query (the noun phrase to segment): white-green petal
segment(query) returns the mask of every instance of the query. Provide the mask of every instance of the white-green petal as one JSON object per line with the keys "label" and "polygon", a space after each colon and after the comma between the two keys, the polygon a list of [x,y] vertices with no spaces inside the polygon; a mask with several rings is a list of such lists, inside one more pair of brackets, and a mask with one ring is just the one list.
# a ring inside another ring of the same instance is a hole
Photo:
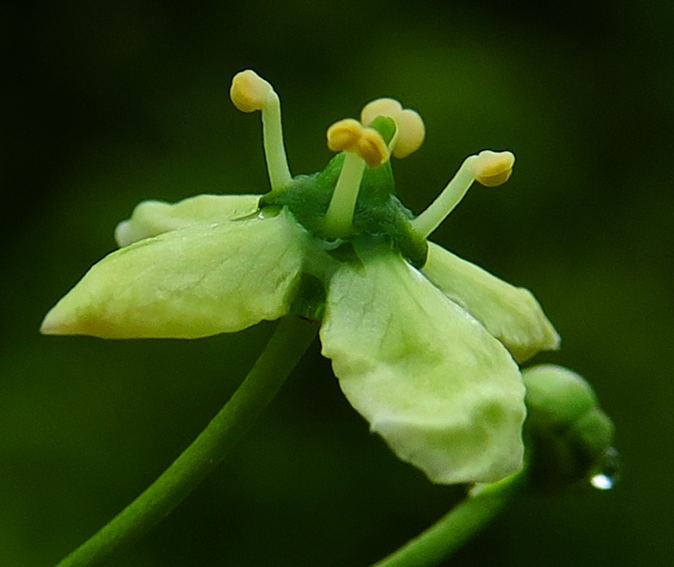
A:
{"label": "white-green petal", "polygon": [[474,318],[444,295],[421,274],[392,252],[363,257],[363,267],[345,264],[337,270],[330,282],[324,322],[320,332],[324,355],[332,360],[333,369],[348,400],[370,423],[371,429],[381,435],[398,457],[422,469],[432,481],[439,483],[492,482],[514,473],[522,467],[523,449],[521,430],[525,416],[524,389],[519,370],[508,351]]}
{"label": "white-green petal", "polygon": [[156,236],[162,233],[187,227],[200,222],[220,222],[243,217],[256,213],[260,199],[260,195],[199,195],[174,204],[153,200],[141,202],[133,211],[131,218],[120,223],[115,230],[115,237],[119,246],[123,247],[145,238]]}
{"label": "white-green petal", "polygon": [[84,334],[107,338],[133,338],[152,337],[195,338],[244,329],[260,321],[277,319],[288,312],[299,278],[307,234],[290,215],[282,211],[278,216],[219,223],[201,223],[146,239],[114,252],[92,267],[79,283],[47,314],[41,331],[48,334]]}
{"label": "white-green petal", "polygon": [[451,299],[466,309],[511,351],[518,361],[526,360],[541,350],[558,349],[560,340],[559,336],[531,292],[526,289],[513,286],[487,272],[481,268],[452,254],[436,244],[429,242],[428,260],[423,270],[427,277]]}

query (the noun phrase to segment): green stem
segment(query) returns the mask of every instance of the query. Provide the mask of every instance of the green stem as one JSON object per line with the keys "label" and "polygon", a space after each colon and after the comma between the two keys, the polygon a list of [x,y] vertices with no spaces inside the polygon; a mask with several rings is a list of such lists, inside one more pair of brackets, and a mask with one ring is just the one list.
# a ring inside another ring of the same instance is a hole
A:
{"label": "green stem", "polygon": [[373,565],[372,567],[433,567],[463,546],[467,541],[483,528],[527,485],[527,471],[522,471],[497,483],[486,486],[474,495],[469,497],[454,508],[435,524],[392,554]]}
{"label": "green stem", "polygon": [[128,548],[143,536],[180,504],[217,465],[248,429],[257,416],[266,408],[316,335],[317,325],[294,316],[289,316],[282,319],[267,346],[243,382],[226,404],[194,441],[161,475],[156,481],[98,532],[59,563],[56,567],[92,567],[102,564],[116,554]]}

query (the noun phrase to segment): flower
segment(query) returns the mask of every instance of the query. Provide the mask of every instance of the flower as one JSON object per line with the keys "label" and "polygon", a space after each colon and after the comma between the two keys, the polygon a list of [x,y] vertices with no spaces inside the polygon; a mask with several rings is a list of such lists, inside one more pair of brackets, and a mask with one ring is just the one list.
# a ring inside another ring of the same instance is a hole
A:
{"label": "flower", "polygon": [[400,458],[420,468],[434,483],[493,482],[517,471],[523,463],[522,423],[525,417],[524,386],[516,361],[523,361],[542,349],[556,349],[560,338],[529,291],[511,286],[426,239],[461,199],[475,179],[488,186],[502,184],[511,173],[515,157],[509,152],[485,151],[467,158],[452,181],[428,209],[415,218],[395,196],[389,156],[403,157],[419,148],[425,135],[421,117],[392,99],[380,99],[365,106],[360,120],[341,120],[328,129],[328,146],[338,153],[320,174],[291,177],[283,144],[279,98],[269,83],[249,69],[233,77],[231,97],[236,107],[245,112],[261,111],[271,191],[265,195],[197,196],[172,205],[156,201],[142,202],[114,233],[121,248],[99,261],[47,315],[40,330],[48,334],[84,334],[107,338],[195,338],[239,330],[295,312],[321,321],[322,354],[329,358],[346,398]]}

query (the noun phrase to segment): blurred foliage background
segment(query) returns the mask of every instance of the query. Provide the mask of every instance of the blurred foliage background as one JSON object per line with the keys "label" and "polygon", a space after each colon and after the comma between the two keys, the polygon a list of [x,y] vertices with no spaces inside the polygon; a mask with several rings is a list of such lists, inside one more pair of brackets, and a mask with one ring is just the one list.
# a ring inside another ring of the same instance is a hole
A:
{"label": "blurred foliage background", "polygon": [[[615,424],[624,464],[623,480],[611,493],[582,489],[552,498],[524,498],[446,565],[669,566],[672,555],[673,390],[671,384],[674,287],[672,159],[674,134],[674,4],[663,0],[593,0],[543,4],[524,0],[370,1],[315,2],[310,0],[182,3],[163,0],[59,1],[0,5],[0,229],[2,236],[0,287],[0,562],[3,567],[48,567],[84,540],[148,485],[208,422],[242,379],[274,327],[270,322],[238,334],[193,341],[105,341],[89,338],[43,338],[36,331],[44,314],[94,262],[113,249],[112,229],[142,199],[175,201],[198,193],[265,192],[267,188],[258,116],[242,115],[227,100],[232,74],[250,66],[273,83],[283,100],[287,146],[294,174],[318,171],[331,156],[324,143],[325,128],[337,119],[356,115],[364,103],[379,96],[394,96],[423,114],[428,134],[422,150],[394,166],[402,200],[417,213],[438,193],[466,155],[485,148],[514,150],[518,159],[512,181],[497,190],[475,188],[434,237],[447,247],[509,281],[533,289],[563,337],[562,351],[537,358],[569,366],[589,378]],[[200,489],[144,541],[112,565],[134,567],[367,565],[392,551],[443,514],[460,495],[456,488],[431,486],[420,473],[395,459],[344,399],[316,344],[255,430]]]}

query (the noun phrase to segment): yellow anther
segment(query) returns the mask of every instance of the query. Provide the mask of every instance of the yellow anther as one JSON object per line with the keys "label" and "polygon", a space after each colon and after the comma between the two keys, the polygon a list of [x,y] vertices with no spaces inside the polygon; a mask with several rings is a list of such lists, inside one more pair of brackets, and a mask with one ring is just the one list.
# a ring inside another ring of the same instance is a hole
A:
{"label": "yellow anther", "polygon": [[400,102],[391,98],[381,98],[372,101],[363,107],[361,114],[361,120],[364,125],[369,125],[373,120],[379,116],[385,116],[393,118],[403,110]]}
{"label": "yellow anther", "polygon": [[401,104],[397,100],[389,98],[381,98],[368,103],[361,112],[362,123],[366,126],[379,116],[391,117],[396,123],[398,130],[395,137],[392,152],[395,157],[403,158],[417,150],[422,144],[425,137],[425,129],[423,121],[416,111],[409,109],[403,109]]}
{"label": "yellow anther", "polygon": [[390,155],[389,149],[380,133],[372,128],[364,128],[361,136],[358,142],[357,151],[358,155],[363,158],[368,165],[373,168],[378,167],[384,163],[389,159]]}
{"label": "yellow anther", "polygon": [[399,133],[393,151],[394,156],[398,158],[403,158],[419,149],[423,142],[425,137],[425,127],[421,116],[415,111],[411,109],[404,109],[394,118],[399,128]]}
{"label": "yellow anther", "polygon": [[273,92],[273,88],[270,83],[263,79],[253,71],[249,69],[238,73],[233,77],[230,93],[230,97],[233,103],[240,111],[248,113],[263,109],[267,104],[269,95]]}
{"label": "yellow anther", "polygon": [[515,155],[508,151],[500,152],[496,152],[489,150],[484,150],[477,156],[472,165],[475,178],[479,183],[485,186],[490,187],[501,185],[507,181],[511,175],[515,159]]}
{"label": "yellow anther", "polygon": [[334,152],[345,151],[354,151],[358,145],[359,141],[363,134],[363,128],[360,122],[354,119],[343,119],[333,124],[327,131],[327,141],[329,149]]}
{"label": "yellow anther", "polygon": [[358,155],[371,167],[378,167],[387,161],[390,156],[389,150],[380,133],[372,128],[364,128],[361,123],[354,119],[343,119],[332,125],[327,132],[327,140],[329,149],[333,151],[349,151]]}

